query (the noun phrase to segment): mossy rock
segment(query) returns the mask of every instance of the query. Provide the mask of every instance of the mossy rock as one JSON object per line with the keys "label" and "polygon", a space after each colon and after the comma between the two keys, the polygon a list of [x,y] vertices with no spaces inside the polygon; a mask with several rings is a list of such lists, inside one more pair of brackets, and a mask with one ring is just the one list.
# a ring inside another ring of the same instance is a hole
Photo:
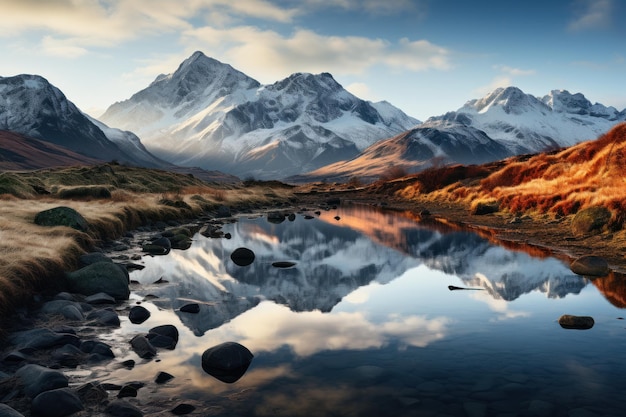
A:
{"label": "mossy rock", "polygon": [[480,202],[472,206],[470,213],[472,215],[484,215],[491,214],[495,213],[499,211],[499,203],[496,201],[490,201],[488,202]]}
{"label": "mossy rock", "polygon": [[82,215],[75,210],[69,207],[60,206],[40,212],[36,215],[34,220],[35,224],[43,226],[66,226],[82,231],[87,231],[89,225]]}
{"label": "mossy rock", "polygon": [[70,290],[87,296],[103,292],[113,297],[118,300],[123,300],[128,299],[130,293],[129,284],[129,279],[127,271],[119,265],[109,262],[97,262],[73,272],[67,274]]}
{"label": "mossy rock", "polygon": [[611,218],[611,212],[605,207],[597,206],[599,207],[592,207],[579,211],[572,220],[571,227],[572,233],[576,236],[581,236],[597,234],[601,233],[607,230],[609,222]]}
{"label": "mossy rock", "polygon": [[59,198],[64,199],[87,199],[91,198],[96,199],[110,199],[112,196],[111,191],[107,187],[103,186],[80,186],[78,187],[64,188],[59,191]]}

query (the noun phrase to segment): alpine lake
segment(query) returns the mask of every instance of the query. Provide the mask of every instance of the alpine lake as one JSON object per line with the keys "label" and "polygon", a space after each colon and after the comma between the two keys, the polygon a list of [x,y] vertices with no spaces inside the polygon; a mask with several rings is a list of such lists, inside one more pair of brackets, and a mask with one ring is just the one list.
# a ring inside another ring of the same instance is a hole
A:
{"label": "alpine lake", "polygon": [[[276,220],[265,215],[239,217],[221,227],[230,238],[209,238],[197,233],[189,250],[173,250],[167,255],[141,258],[145,268],[131,272],[133,284],[130,305],[140,304],[151,312],[149,320],[136,325],[123,316],[121,326],[102,337],[115,346],[158,325],[173,324],[181,334],[175,350],[160,349],[156,357],[142,360],[130,349],[115,348],[118,360],[135,359],[134,368],[108,366],[104,382],[119,383],[149,379],[163,370],[175,377],[155,390],[139,389],[139,403],[165,399],[197,405],[205,416],[464,416],[472,417],[553,416],[582,417],[624,415],[626,380],[626,327],[624,305],[626,294],[621,275],[592,279],[574,274],[565,262],[523,245],[507,249],[476,234],[431,222],[422,222],[403,214],[360,205],[342,205],[315,213],[310,210]],[[204,350],[225,342],[237,342],[255,355],[245,372],[227,383],[210,375],[200,365]],[[594,317],[594,327],[584,330],[562,328],[557,321],[562,314]],[[239,267],[229,256],[242,246],[254,252],[254,262]],[[182,312],[179,307],[193,302],[200,306],[198,312]]]}

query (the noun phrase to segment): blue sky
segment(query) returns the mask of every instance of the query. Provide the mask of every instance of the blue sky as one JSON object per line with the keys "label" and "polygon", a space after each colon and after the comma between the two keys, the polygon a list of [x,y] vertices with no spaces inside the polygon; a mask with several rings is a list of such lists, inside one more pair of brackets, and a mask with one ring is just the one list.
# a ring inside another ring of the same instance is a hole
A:
{"label": "blue sky", "polygon": [[263,83],[273,83],[295,72],[330,72],[343,86],[361,98],[374,101],[386,100],[420,120],[460,108],[467,100],[480,97],[498,87],[513,85],[532,95],[543,96],[554,88],[583,93],[589,100],[626,109],[626,2],[619,0],[468,1],[464,0],[75,0],[0,0],[0,77],[26,73],[43,75],[81,109],[97,116],[115,101],[122,101],[149,84],[159,73],[172,73],[183,60],[197,50],[230,65]]}

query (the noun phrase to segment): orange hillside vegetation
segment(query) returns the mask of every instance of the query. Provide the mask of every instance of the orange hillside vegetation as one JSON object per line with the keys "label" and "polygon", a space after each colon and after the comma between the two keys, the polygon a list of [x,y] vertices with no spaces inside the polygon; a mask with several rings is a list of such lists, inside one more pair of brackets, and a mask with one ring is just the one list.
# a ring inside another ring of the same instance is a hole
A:
{"label": "orange hillside vegetation", "polygon": [[515,157],[499,162],[462,170],[469,175],[453,183],[449,182],[441,184],[435,189],[430,184],[433,178],[450,178],[448,171],[455,172],[461,170],[458,166],[441,168],[437,170],[416,175],[414,183],[397,192],[401,196],[410,198],[418,194],[423,197],[467,202],[496,200],[499,204],[500,209],[507,209],[512,212],[522,212],[531,211],[564,215],[576,213],[580,209],[591,206],[605,206],[613,213],[612,225],[619,228],[624,224],[626,208],[626,123],[621,123],[596,140],[588,141],[563,150],[522,157]]}

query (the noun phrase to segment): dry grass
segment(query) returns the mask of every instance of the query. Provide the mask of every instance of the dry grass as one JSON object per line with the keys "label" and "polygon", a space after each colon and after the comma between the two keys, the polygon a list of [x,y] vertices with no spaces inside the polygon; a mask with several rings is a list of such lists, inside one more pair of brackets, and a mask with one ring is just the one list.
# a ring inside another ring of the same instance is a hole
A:
{"label": "dry grass", "polygon": [[[242,204],[270,205],[289,200],[293,196],[290,188],[264,183],[256,183],[247,187],[240,185],[208,185],[190,176],[128,167],[101,165],[101,166],[0,174],[0,188],[0,214],[0,312],[2,316],[32,299],[33,294],[45,290],[63,288],[64,272],[77,268],[79,256],[92,248],[99,240],[119,238],[127,231],[149,222],[196,217],[222,205],[236,206]],[[66,227],[42,227],[34,224],[34,217],[38,212],[58,206],[69,206],[78,211],[89,223],[89,231],[82,232]],[[79,191],[64,195],[62,200],[59,192],[67,189]],[[100,190],[104,187],[111,191],[109,198]],[[39,194],[36,189],[44,189],[51,194]]]}
{"label": "dry grass", "polygon": [[506,210],[512,213],[547,214],[558,216],[571,215],[584,208],[594,206],[605,206],[612,212],[611,226],[614,230],[623,228],[626,218],[626,124],[620,124],[597,140],[585,142],[563,150],[529,156],[514,157],[497,163],[466,167],[456,166],[427,170],[402,183],[395,191],[396,195],[406,199],[412,199],[417,197],[435,200],[460,202],[469,205],[478,201],[491,200],[497,201],[501,210]]}

